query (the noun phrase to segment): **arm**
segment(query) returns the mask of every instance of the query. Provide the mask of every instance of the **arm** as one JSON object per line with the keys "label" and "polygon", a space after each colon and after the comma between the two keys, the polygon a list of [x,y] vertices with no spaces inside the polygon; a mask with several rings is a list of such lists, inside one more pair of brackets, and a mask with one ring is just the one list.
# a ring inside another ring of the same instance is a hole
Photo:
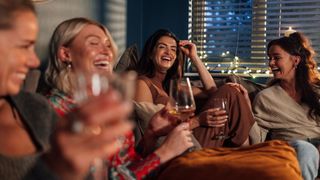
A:
{"label": "arm", "polygon": [[[62,179],[83,179],[87,174],[90,166],[95,158],[103,158],[112,156],[117,152],[121,145],[117,140],[119,136],[123,136],[131,130],[132,126],[126,119],[131,111],[131,106],[127,103],[122,102],[118,94],[111,90],[105,94],[91,99],[58,121],[56,128],[52,136],[51,148],[48,152],[44,154],[43,159],[47,167]],[[71,131],[75,121],[79,121],[84,125],[84,129],[79,132]],[[105,127],[96,133],[92,128],[100,127]]]}
{"label": "arm", "polygon": [[260,127],[258,126],[257,122],[255,122],[250,130],[249,134],[249,138],[250,144],[255,144],[260,143],[265,141],[267,133],[268,133],[268,130]]}
{"label": "arm", "polygon": [[153,100],[152,95],[150,89],[146,83],[142,80],[138,80],[137,82],[135,94],[134,100],[138,102],[149,102],[153,103]]}
{"label": "arm", "polygon": [[[133,140],[128,144],[129,148],[125,152],[119,153],[117,159],[113,159],[112,165],[116,162],[117,166],[111,166],[111,173],[116,171],[118,172],[117,176],[119,176],[123,179],[142,179],[155,169],[160,165],[179,155],[185,151],[193,145],[190,138],[191,132],[189,131],[189,127],[187,123],[183,123],[176,127],[171,131],[166,139],[162,145],[157,149],[153,152],[146,156],[147,157],[142,158],[134,152],[134,144]],[[125,156],[118,158],[121,154]]]}
{"label": "arm", "polygon": [[[217,89],[216,85],[211,75],[202,62],[197,53],[196,45],[186,40],[182,40],[184,41],[180,41],[179,45],[181,50],[182,50],[185,55],[188,56],[196,68],[199,74],[201,80],[204,86],[204,90]],[[199,92],[196,91],[193,95],[197,95]]]}
{"label": "arm", "polygon": [[254,144],[262,142],[264,142],[269,131],[269,129],[258,124],[265,121],[265,118],[262,117],[270,116],[269,112],[266,108],[263,102],[262,102],[264,97],[260,94],[258,94],[254,100],[252,108],[255,121],[255,122],[250,130],[249,134],[250,144]]}
{"label": "arm", "polygon": [[142,179],[152,171],[157,168],[160,164],[160,159],[157,155],[153,153],[143,158],[135,151],[134,142],[134,138],[133,133],[130,133],[126,138],[124,142],[123,147],[120,152],[115,155],[111,160],[109,164],[109,176],[111,176],[113,180],[114,179]]}
{"label": "arm", "polygon": [[157,143],[159,137],[168,135],[175,127],[178,123],[178,119],[170,115],[168,111],[169,111],[169,105],[166,105],[166,106],[156,113],[151,117],[147,127],[144,135],[139,143],[138,148],[139,153],[144,157],[148,155],[156,149]]}

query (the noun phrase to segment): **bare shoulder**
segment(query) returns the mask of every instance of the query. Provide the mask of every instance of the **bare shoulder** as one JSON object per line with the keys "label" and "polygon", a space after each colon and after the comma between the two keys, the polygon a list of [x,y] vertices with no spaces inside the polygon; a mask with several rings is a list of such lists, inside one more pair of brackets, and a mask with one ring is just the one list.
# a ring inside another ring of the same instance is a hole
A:
{"label": "bare shoulder", "polygon": [[153,100],[151,91],[147,83],[143,80],[139,79],[138,81],[137,79],[136,90],[135,96],[134,100],[138,102],[152,102],[153,104]]}

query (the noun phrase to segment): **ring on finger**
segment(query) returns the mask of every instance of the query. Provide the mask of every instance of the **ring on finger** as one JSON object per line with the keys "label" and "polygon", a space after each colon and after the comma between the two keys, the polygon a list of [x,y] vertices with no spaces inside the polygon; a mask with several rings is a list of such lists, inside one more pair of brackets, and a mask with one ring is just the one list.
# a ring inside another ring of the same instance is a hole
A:
{"label": "ring on finger", "polygon": [[74,112],[67,114],[67,117],[71,123],[70,122],[69,129],[72,133],[77,134],[83,133],[93,135],[100,135],[102,131],[102,127],[100,125],[90,126],[85,126],[83,122],[80,118],[78,114]]}

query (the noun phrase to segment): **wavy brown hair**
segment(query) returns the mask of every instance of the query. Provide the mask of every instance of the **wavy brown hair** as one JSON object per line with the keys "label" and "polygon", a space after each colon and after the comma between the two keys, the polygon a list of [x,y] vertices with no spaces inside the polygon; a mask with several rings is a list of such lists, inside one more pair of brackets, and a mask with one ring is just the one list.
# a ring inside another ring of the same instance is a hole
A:
{"label": "wavy brown hair", "polygon": [[150,78],[154,77],[156,72],[156,69],[154,63],[152,59],[155,52],[155,50],[157,43],[161,37],[166,36],[167,36],[175,40],[177,45],[176,58],[174,63],[170,69],[168,69],[167,73],[164,80],[162,84],[164,88],[164,89],[168,94],[169,90],[169,85],[170,79],[175,78],[181,78],[183,73],[183,68],[184,58],[183,54],[179,48],[178,49],[179,40],[173,33],[166,29],[159,29],[148,38],[145,44],[138,64],[137,71],[139,75],[144,75]]}
{"label": "wavy brown hair", "polygon": [[13,20],[15,17],[15,13],[19,12],[20,11],[30,11],[34,13],[35,13],[35,9],[33,3],[29,0],[0,0],[0,29],[8,29],[12,28],[13,24]]}
{"label": "wavy brown hair", "polygon": [[[306,103],[310,107],[309,116],[316,118],[315,115],[320,116],[320,106],[319,99],[320,101],[320,96],[315,89],[320,87],[320,76],[317,70],[317,64],[314,58],[315,56],[315,52],[311,45],[309,39],[300,32],[295,32],[288,37],[284,37],[270,41],[267,47],[268,53],[271,46],[277,45],[281,47],[285,51],[291,55],[299,56],[301,59],[296,69],[295,79],[296,83],[296,90],[300,90],[297,92],[301,92],[301,102]],[[279,80],[273,79],[269,84],[269,86],[279,83]]]}

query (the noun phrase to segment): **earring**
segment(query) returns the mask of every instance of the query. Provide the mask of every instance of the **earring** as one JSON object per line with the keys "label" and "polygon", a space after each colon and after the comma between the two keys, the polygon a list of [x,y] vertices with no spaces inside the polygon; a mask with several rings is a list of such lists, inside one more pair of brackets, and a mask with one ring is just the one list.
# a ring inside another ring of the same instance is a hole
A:
{"label": "earring", "polygon": [[71,69],[72,65],[71,61],[66,61],[66,65],[67,69]]}

